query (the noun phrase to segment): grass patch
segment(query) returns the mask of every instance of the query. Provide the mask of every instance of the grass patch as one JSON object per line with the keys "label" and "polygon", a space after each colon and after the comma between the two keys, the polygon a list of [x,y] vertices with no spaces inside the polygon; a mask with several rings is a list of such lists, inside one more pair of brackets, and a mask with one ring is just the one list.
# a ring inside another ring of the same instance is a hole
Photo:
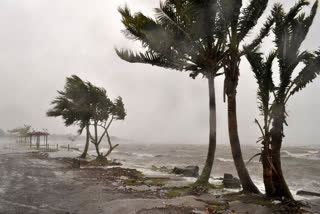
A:
{"label": "grass patch", "polygon": [[222,185],[215,185],[213,189],[216,189],[221,190],[225,188],[224,185],[225,184],[220,184]]}
{"label": "grass patch", "polygon": [[169,180],[165,178],[164,179],[160,178],[152,178],[150,179],[149,179],[145,182],[150,185],[154,185],[158,186],[163,185]]}
{"label": "grass patch", "polygon": [[91,164],[96,165],[101,165],[99,166],[108,165],[110,163],[106,157],[101,155],[99,156],[94,160],[90,162]]}
{"label": "grass patch", "polygon": [[190,188],[186,187],[182,187],[184,188],[175,188],[169,189],[167,193],[166,192],[166,197],[171,198],[177,197],[189,194],[190,190]]}
{"label": "grass patch", "polygon": [[144,184],[143,181],[136,180],[132,179],[128,179],[124,181],[124,184],[128,186],[140,186]]}
{"label": "grass patch", "polygon": [[235,201],[236,200],[244,200],[248,198],[248,196],[240,193],[231,193],[223,195],[228,199]]}
{"label": "grass patch", "polygon": [[215,189],[216,187],[215,185],[208,183],[204,184],[200,184],[196,182],[196,183],[189,184],[188,187],[192,188],[201,187],[208,190],[211,189]]}
{"label": "grass patch", "polygon": [[225,211],[226,209],[226,207],[224,207],[217,205],[212,205],[208,207],[217,211]]}
{"label": "grass patch", "polygon": [[257,205],[270,207],[273,206],[272,202],[270,199],[263,197],[265,196],[257,195],[249,195],[238,193],[232,193],[224,195],[226,198],[232,201],[233,201],[237,200],[245,203]]}

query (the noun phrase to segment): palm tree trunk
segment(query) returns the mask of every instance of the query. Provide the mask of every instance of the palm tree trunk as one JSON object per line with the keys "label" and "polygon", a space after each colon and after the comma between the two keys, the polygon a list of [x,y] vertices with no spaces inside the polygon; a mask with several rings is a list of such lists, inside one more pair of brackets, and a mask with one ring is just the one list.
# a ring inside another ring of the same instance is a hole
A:
{"label": "palm tree trunk", "polygon": [[201,174],[196,183],[199,184],[207,184],[209,180],[211,174],[216,148],[216,109],[215,94],[214,77],[210,77],[212,78],[208,78],[209,94],[209,144],[206,162]]}
{"label": "palm tree trunk", "polygon": [[97,157],[101,156],[99,149],[98,136],[98,125],[96,121],[94,123],[94,128],[95,136],[94,140],[95,138],[95,143],[94,143],[97,154]]}
{"label": "palm tree trunk", "polygon": [[276,171],[272,173],[273,184],[275,188],[275,196],[280,198],[284,197],[288,199],[294,200],[292,195],[286,182],[283,175],[281,164],[281,157],[280,152],[282,145],[283,133],[283,122],[282,124],[283,119],[279,118],[275,118],[273,122],[273,127],[271,132],[272,138],[272,163]]}
{"label": "palm tree trunk", "polygon": [[263,178],[266,194],[268,196],[273,197],[275,192],[275,189],[273,184],[272,173],[273,175],[271,164],[270,166],[270,162],[272,162],[272,155],[271,157],[269,146],[267,146],[265,145],[262,152],[261,157],[262,157],[263,173]]}
{"label": "palm tree trunk", "polygon": [[87,123],[86,128],[86,142],[84,150],[81,156],[79,157],[82,158],[86,158],[87,152],[88,152],[90,137],[89,129],[89,125]]}
{"label": "palm tree trunk", "polygon": [[242,185],[243,189],[243,191],[251,193],[260,193],[257,187],[255,186],[250,177],[244,162],[243,160],[238,133],[237,117],[236,108],[236,96],[233,92],[232,94],[227,94],[228,96],[228,119],[229,137],[231,146],[232,154],[236,169]]}

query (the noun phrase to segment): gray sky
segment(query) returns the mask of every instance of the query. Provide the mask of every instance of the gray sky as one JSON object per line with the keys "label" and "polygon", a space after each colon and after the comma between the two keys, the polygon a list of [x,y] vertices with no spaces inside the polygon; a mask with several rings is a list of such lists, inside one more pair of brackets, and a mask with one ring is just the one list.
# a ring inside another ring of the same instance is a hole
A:
{"label": "gray sky", "polygon": [[[8,129],[25,124],[31,124],[35,129],[47,128],[52,133],[73,133],[77,129],[73,127],[65,128],[61,119],[48,118],[44,115],[50,107],[50,102],[57,95],[56,91],[63,88],[66,77],[75,74],[98,85],[106,88],[110,97],[114,98],[119,95],[123,97],[127,110],[128,116],[124,122],[114,122],[111,135],[147,142],[207,143],[208,129],[208,102],[207,81],[200,78],[193,80],[185,73],[139,64],[130,64],[119,59],[114,52],[114,47],[123,48],[138,48],[139,44],[126,40],[119,30],[123,29],[117,9],[121,5],[128,4],[132,11],[142,11],[150,15],[154,14],[152,8],[159,6],[159,0],[15,0],[0,0],[0,128]],[[286,130],[285,145],[300,144],[314,144],[319,143],[320,133],[319,129],[320,119],[319,113],[320,105],[319,93],[320,89],[320,78],[292,99],[288,106],[289,120],[289,126]],[[257,128],[253,121],[259,115],[256,102],[256,95],[257,85],[247,62],[244,58],[241,64],[241,74],[238,92],[238,109],[241,143],[254,144],[259,133]],[[223,78],[218,78],[216,82],[217,90],[218,143],[228,143],[227,129],[226,104],[222,102],[222,86]],[[320,18],[319,13],[303,47],[315,51],[320,45]],[[263,49],[270,50],[271,41],[267,41]],[[285,1],[285,5],[291,5],[296,1]]]}

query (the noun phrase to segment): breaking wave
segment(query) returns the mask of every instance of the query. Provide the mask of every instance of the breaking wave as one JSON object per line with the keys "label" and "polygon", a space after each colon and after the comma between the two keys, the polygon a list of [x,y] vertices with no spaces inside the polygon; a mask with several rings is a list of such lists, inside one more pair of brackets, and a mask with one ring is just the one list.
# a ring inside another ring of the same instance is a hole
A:
{"label": "breaking wave", "polygon": [[301,159],[316,160],[320,160],[319,151],[309,151],[302,153],[293,153],[285,150],[281,152],[282,157],[285,158],[296,158]]}

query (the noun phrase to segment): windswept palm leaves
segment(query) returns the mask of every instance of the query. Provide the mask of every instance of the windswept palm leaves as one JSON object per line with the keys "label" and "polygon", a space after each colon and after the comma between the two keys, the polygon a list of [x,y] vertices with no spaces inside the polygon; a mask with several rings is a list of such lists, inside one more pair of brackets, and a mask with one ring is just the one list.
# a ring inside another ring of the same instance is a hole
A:
{"label": "windswept palm leaves", "polygon": [[[109,155],[113,149],[119,145],[112,146],[108,130],[113,120],[124,120],[126,115],[121,96],[117,98],[114,103],[107,97],[106,90],[95,86],[89,82],[85,82],[75,75],[71,77],[67,78],[66,84],[63,91],[58,91],[59,96],[58,96],[52,101],[53,108],[47,112],[47,115],[51,117],[62,117],[66,126],[75,125],[79,125],[79,134],[81,134],[84,128],[86,131],[86,144],[84,152],[81,156],[84,159],[86,156],[90,140],[95,146],[98,157],[104,155],[100,153],[99,146],[106,134],[108,138],[109,150],[105,156]],[[98,127],[104,128],[101,136],[98,135]],[[93,136],[91,135],[90,130],[91,125],[93,126],[94,132]]]}
{"label": "windswept palm leaves", "polygon": [[71,77],[66,78],[66,83],[63,91],[58,91],[58,95],[52,102],[53,108],[47,112],[47,116],[52,117],[62,117],[66,126],[76,125],[80,126],[78,131],[80,135],[86,128],[86,143],[84,151],[80,157],[85,158],[86,157],[89,145],[89,126],[90,118],[89,105],[87,102],[88,98],[87,87],[85,83],[76,75],[72,75]]}
{"label": "windswept palm leaves", "polygon": [[127,6],[118,10],[122,16],[122,21],[125,27],[124,33],[128,39],[137,40],[141,42],[144,52],[137,53],[127,50],[115,50],[122,59],[132,63],[144,63],[176,70],[189,72],[191,77],[194,78],[201,74],[208,79],[209,90],[210,124],[209,145],[206,163],[197,183],[202,184],[208,183],[212,168],[216,145],[216,118],[215,95],[214,78],[219,75],[218,72],[222,67],[222,61],[226,54],[226,36],[227,31],[225,18],[220,7],[226,7],[225,1],[203,0],[198,1],[192,0],[174,1],[176,0],[167,0],[155,9],[155,20],[140,13],[132,14]]}

